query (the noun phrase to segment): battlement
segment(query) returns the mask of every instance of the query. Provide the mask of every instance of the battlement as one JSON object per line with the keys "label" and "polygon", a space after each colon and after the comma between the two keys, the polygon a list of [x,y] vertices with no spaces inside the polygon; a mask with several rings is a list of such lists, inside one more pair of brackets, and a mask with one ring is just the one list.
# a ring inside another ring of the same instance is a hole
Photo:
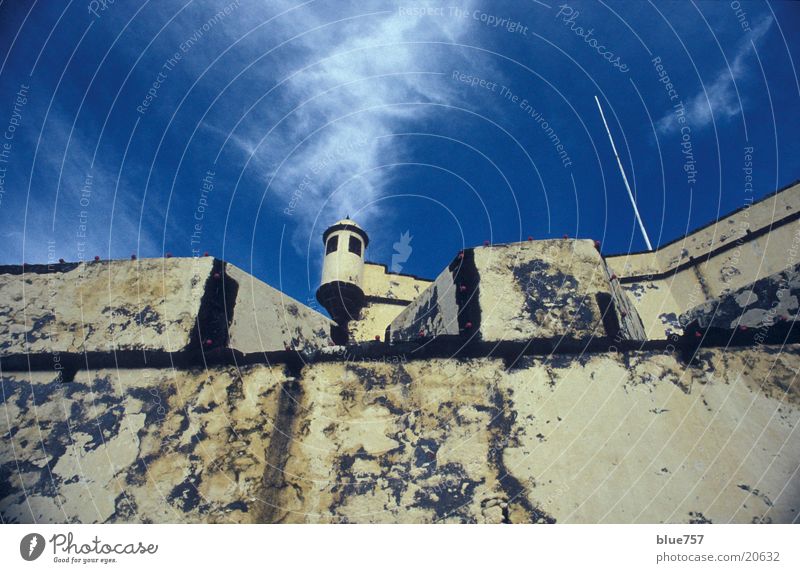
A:
{"label": "battlement", "polygon": [[[363,252],[329,252],[328,284],[353,279],[364,303],[350,323],[348,345],[335,347],[330,334],[341,326],[232,265],[212,257],[156,259],[0,267],[0,381],[5,414],[0,421],[0,517],[4,523],[129,522],[480,522],[484,523],[621,522],[793,522],[800,509],[798,479],[800,403],[795,374],[800,368],[800,338],[795,324],[800,305],[800,187],[796,185],[653,252],[603,257],[594,241],[573,239],[530,241],[465,249],[432,281],[390,273],[381,265],[363,262]],[[349,219],[331,232],[349,249],[349,234],[368,240]]]}
{"label": "battlement", "polygon": [[683,332],[679,317],[693,308],[797,264],[800,260],[800,184],[795,183],[759,201],[748,205],[651,252],[606,256],[606,263],[616,274],[642,319],[648,340],[673,340]]}
{"label": "battlement", "polygon": [[[362,306],[347,326],[353,353],[397,355],[412,348],[426,356],[449,356],[455,347],[464,356],[487,355],[493,349],[528,354],[640,347],[644,345],[695,346],[685,339],[681,316],[800,264],[800,185],[796,184],[652,252],[603,257],[593,241],[572,239],[530,241],[465,249],[434,281],[388,271],[385,265],[365,262],[358,272]],[[230,264],[211,257],[0,266],[0,336],[0,357],[4,368],[51,368],[53,352],[66,362],[141,365],[249,362],[266,360],[287,362],[302,354],[304,360],[330,360],[336,323]],[[713,337],[702,343],[714,346]]]}
{"label": "battlement", "polygon": [[567,348],[583,349],[597,341],[607,345],[645,339],[641,323],[623,291],[615,286],[599,252],[592,241],[563,239],[525,242],[463,250],[428,288],[388,326],[391,343],[447,337],[463,337],[463,344],[525,343],[533,347],[544,345],[548,351]]}
{"label": "battlement", "polygon": [[211,257],[103,261],[0,267],[0,365],[5,369],[52,369],[53,362],[105,366],[187,365],[219,360],[284,359],[287,352],[315,350],[331,344],[332,321],[232,265]]}

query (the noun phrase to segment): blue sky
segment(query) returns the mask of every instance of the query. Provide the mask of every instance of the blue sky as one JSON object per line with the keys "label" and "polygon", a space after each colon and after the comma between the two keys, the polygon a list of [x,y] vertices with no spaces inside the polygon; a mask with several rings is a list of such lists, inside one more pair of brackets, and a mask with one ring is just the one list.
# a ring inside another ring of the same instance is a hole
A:
{"label": "blue sky", "polygon": [[[372,235],[368,259],[389,264],[400,234],[409,231],[412,251],[401,271],[433,278],[462,246],[569,235],[601,240],[606,254],[645,249],[594,98],[599,96],[653,245],[663,244],[800,178],[800,86],[797,74],[800,4],[785,2],[537,2],[271,1],[241,0],[130,2],[4,2],[0,9],[0,263],[130,257],[186,256],[207,251],[231,262],[304,302],[313,296],[319,277],[322,229],[349,213]],[[752,161],[753,194],[745,189],[745,161]],[[675,104],[683,104],[684,123],[679,123]]]}

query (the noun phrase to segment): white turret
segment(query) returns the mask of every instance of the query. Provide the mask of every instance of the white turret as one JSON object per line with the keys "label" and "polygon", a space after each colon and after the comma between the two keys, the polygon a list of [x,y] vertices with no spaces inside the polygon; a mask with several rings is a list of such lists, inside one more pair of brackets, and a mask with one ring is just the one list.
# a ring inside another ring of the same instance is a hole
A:
{"label": "white turret", "polygon": [[328,311],[345,334],[347,322],[357,317],[364,303],[364,293],[362,287],[364,275],[364,263],[365,251],[369,241],[367,233],[354,221],[348,217],[333,224],[323,234],[323,242],[325,246],[321,284],[316,294],[318,300]]}

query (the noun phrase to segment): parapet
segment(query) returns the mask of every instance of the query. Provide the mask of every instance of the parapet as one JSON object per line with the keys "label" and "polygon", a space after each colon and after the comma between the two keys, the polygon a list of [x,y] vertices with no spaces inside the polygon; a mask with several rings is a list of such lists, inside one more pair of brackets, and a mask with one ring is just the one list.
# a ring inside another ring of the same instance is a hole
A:
{"label": "parapet", "polygon": [[350,340],[356,343],[362,342],[373,341],[376,337],[383,338],[387,326],[433,282],[431,280],[405,274],[390,272],[385,265],[367,262],[364,266],[364,278],[363,283],[364,303],[356,319],[349,322],[348,329]]}
{"label": "parapet", "polygon": [[463,250],[422,294],[389,325],[389,340],[393,343],[417,341],[435,337],[461,337],[465,343],[506,343],[543,344],[551,348],[579,347],[597,342],[607,345],[644,340],[644,332],[635,310],[610,275],[593,241],[565,239],[522,242]]}
{"label": "parapet", "polygon": [[225,279],[235,281],[238,291],[229,330],[229,347],[245,355],[274,352],[283,350],[298,351],[306,351],[317,350],[332,344],[330,335],[334,322],[316,311],[306,306],[231,264],[226,264]]}
{"label": "parapet", "polygon": [[54,362],[87,361],[91,363],[121,366],[170,364],[192,358],[199,353],[213,361],[224,356],[244,359],[255,353],[279,353],[297,350],[313,350],[330,344],[330,320],[224,261],[209,257],[102,261],[45,265],[0,266],[0,360],[4,369],[53,368]]}
{"label": "parapet", "polygon": [[687,341],[696,340],[697,344],[741,345],[764,344],[785,344],[789,342],[797,342],[799,333],[794,327],[800,307],[800,263],[759,280],[745,287],[711,300],[688,311],[680,316],[680,321],[684,326],[684,336]]}
{"label": "parapet", "polygon": [[632,300],[643,322],[649,339],[675,341],[682,332],[681,315],[700,305],[746,287],[752,283],[800,263],[800,184],[794,183],[756,202],[746,202],[743,207],[650,252],[611,255],[606,258],[608,264],[619,276],[619,281]]}

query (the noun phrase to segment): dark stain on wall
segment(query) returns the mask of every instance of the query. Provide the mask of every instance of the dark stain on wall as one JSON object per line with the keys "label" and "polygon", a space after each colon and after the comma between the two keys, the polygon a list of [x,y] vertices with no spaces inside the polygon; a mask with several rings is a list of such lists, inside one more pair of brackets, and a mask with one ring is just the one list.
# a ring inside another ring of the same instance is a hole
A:
{"label": "dark stain on wall", "polygon": [[478,481],[471,479],[461,464],[453,462],[440,466],[439,471],[441,478],[438,484],[418,490],[414,495],[415,501],[411,506],[432,510],[439,521],[447,518],[458,517],[461,523],[474,523],[476,518],[467,511],[467,507],[473,500],[476,487],[484,483],[484,478]]}
{"label": "dark stain on wall", "polygon": [[513,409],[513,404],[510,399],[506,400],[499,390],[495,390],[492,398],[496,412],[489,426],[492,437],[488,463],[496,469],[499,483],[507,498],[509,506],[514,505],[519,506],[529,517],[529,523],[556,523],[555,519],[540,509],[535,507],[528,499],[526,489],[518,479],[512,475],[506,466],[503,457],[504,448],[518,443],[514,431],[516,413]]}
{"label": "dark stain on wall", "polygon": [[[455,295],[458,312],[458,320],[459,332],[469,336],[470,340],[480,341],[481,310],[479,301],[480,291],[480,277],[475,262],[474,249],[465,249],[450,263],[449,267],[456,290]],[[459,288],[462,284],[467,289],[463,292]]]}
{"label": "dark stain on wall", "polygon": [[265,469],[263,474],[259,508],[257,521],[264,523],[279,523],[285,519],[285,513],[281,506],[281,492],[288,486],[284,470],[289,454],[291,441],[297,421],[297,415],[303,392],[300,382],[296,378],[283,383],[278,398],[277,413],[268,447],[265,453]]}
{"label": "dark stain on wall", "polygon": [[592,328],[594,320],[594,314],[591,306],[593,301],[586,295],[582,295],[579,282],[574,276],[553,268],[548,262],[538,259],[531,259],[513,267],[512,272],[515,279],[525,297],[525,304],[529,317],[535,323],[539,323],[541,314],[546,314],[552,310],[566,308],[571,312],[573,322],[577,324],[579,328]]}

